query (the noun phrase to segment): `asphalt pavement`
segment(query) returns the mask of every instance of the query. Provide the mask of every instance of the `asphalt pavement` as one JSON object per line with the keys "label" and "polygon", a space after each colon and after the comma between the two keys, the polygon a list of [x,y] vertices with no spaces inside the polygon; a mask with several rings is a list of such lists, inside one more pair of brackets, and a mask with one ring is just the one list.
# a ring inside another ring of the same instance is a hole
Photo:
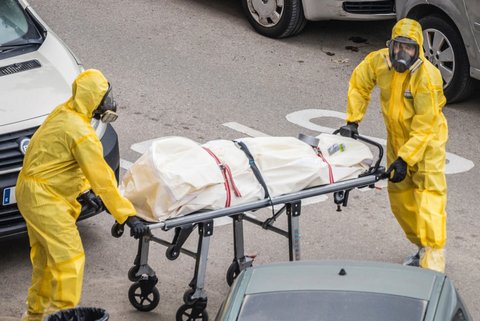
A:
{"label": "asphalt pavement", "polygon": [[[341,126],[346,104],[348,81],[353,69],[369,51],[384,47],[394,22],[311,22],[299,36],[281,40],[265,38],[251,28],[242,12],[240,2],[233,0],[145,0],[133,1],[117,0],[47,1],[31,0],[30,4],[80,59],[86,68],[101,69],[109,79],[120,107],[120,116],[114,126],[119,136],[123,172],[137,159],[149,140],[165,136],[185,136],[201,143],[215,139],[231,139],[248,136],[296,136],[300,133],[315,135]],[[137,250],[137,242],[126,235],[118,240],[109,234],[113,219],[105,213],[78,224],[84,244],[86,260],[82,306],[102,307],[110,313],[112,321],[173,320],[193,274],[194,261],[183,254],[173,262],[165,258],[165,247],[155,244],[150,248],[149,263],[159,277],[160,304],[152,312],[138,312],[130,305],[127,295],[131,283],[126,276]],[[478,217],[480,199],[478,191],[480,151],[478,127],[480,94],[467,101],[445,107],[444,111],[449,123],[448,205],[447,272],[463,297],[474,319],[480,319],[478,300],[480,296],[480,223]],[[363,192],[352,191],[348,206],[338,213],[330,195],[302,208],[301,225],[302,259],[353,259],[399,263],[415,249],[405,238],[389,209],[387,194],[385,188]],[[18,320],[24,309],[31,270],[27,237],[0,242],[0,321]],[[229,289],[224,277],[233,257],[232,224],[214,227],[206,278],[209,314],[212,320]],[[256,264],[288,260],[288,243],[285,238],[251,225],[246,225],[246,252],[257,254]],[[380,139],[386,138],[378,98],[378,91],[374,91],[366,119],[360,125],[360,133]],[[187,243],[188,248],[195,249],[197,239],[194,234]],[[171,239],[172,233],[157,230],[158,237]],[[266,210],[254,213],[260,218],[267,218],[270,212]],[[278,225],[285,227],[284,218]]]}

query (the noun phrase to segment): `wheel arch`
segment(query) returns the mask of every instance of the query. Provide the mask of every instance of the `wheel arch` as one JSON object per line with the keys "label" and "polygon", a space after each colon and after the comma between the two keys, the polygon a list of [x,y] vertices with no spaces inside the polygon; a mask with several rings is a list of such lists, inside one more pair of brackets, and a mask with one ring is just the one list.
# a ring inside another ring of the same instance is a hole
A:
{"label": "wheel arch", "polygon": [[[467,54],[469,65],[473,58],[474,59],[476,55],[474,46],[466,47],[464,41],[466,32],[470,32],[470,28],[460,29],[453,19],[441,8],[437,6],[430,4],[420,4],[411,8],[406,15],[407,18],[418,20],[427,16],[436,16],[443,19],[451,25],[460,36],[461,41],[464,45]],[[459,19],[465,19],[464,14],[457,10],[455,10],[455,16]]]}

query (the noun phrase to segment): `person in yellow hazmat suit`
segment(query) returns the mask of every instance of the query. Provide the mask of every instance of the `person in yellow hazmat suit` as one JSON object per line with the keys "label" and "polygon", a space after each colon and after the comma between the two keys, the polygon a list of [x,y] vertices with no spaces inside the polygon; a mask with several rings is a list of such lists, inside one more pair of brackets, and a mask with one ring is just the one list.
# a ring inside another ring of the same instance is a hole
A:
{"label": "person in yellow hazmat suit", "polygon": [[83,72],[74,80],[70,99],[53,110],[33,136],[26,153],[16,187],[16,197],[19,209],[26,222],[31,249],[32,275],[32,283],[27,296],[28,309],[21,320],[34,321],[43,321],[48,314],[63,309],[73,308],[78,305],[81,295],[85,257],[76,222],[82,207],[76,199],[84,192],[90,189],[101,198],[102,202],[118,223],[126,223],[130,228],[132,236],[139,238],[148,232],[148,228],[135,216],[136,212],[132,204],[119,193],[114,173],[103,158],[102,146],[90,122],[94,116],[104,122],[114,121],[117,117],[116,106],[109,82],[99,70],[90,69]]}
{"label": "person in yellow hazmat suit", "polygon": [[445,176],[446,144],[448,137],[448,126],[442,110],[446,102],[443,92],[443,82],[439,70],[425,58],[422,47],[423,42],[422,29],[417,21],[406,18],[397,22],[393,28],[391,39],[387,43],[388,47],[371,53],[356,67],[351,76],[348,93],[346,124],[340,128],[340,135],[351,136],[358,131],[358,124],[365,115],[372,91],[377,84],[380,89],[381,106],[387,133],[387,162],[389,179],[388,190],[391,209],[405,233],[407,238],[419,248],[419,252],[408,258],[404,264],[417,266],[443,272],[445,268],[445,259],[444,248],[446,240],[446,180]]}

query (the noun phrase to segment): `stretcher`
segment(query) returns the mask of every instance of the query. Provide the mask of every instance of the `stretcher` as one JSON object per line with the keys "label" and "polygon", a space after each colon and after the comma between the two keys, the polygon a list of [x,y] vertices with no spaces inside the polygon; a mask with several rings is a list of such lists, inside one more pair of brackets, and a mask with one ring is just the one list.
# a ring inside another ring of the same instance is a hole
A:
{"label": "stretcher", "polygon": [[[151,311],[159,305],[160,295],[156,286],[158,279],[154,271],[148,263],[150,243],[154,242],[167,247],[166,256],[169,260],[175,260],[182,253],[195,259],[195,268],[193,277],[183,296],[184,304],[177,309],[176,320],[208,320],[208,315],[206,310],[208,298],[205,289],[205,278],[210,240],[214,233],[214,219],[224,217],[231,217],[233,222],[233,259],[226,273],[226,282],[231,285],[240,272],[252,265],[254,259],[245,254],[244,245],[244,229],[243,225],[245,221],[259,226],[263,229],[282,235],[288,239],[289,261],[296,261],[301,259],[300,239],[300,222],[302,200],[308,198],[332,193],[338,211],[348,203],[349,193],[355,188],[375,188],[375,183],[387,177],[384,167],[380,166],[383,155],[383,146],[358,134],[354,138],[373,146],[378,150],[374,164],[356,178],[346,180],[307,189],[296,192],[221,209],[196,212],[184,216],[172,218],[156,223],[149,223],[149,233],[139,240],[137,253],[133,265],[128,272],[128,279],[133,282],[128,292],[129,301],[138,311]],[[272,215],[264,221],[259,220],[246,213],[264,208],[272,208],[276,205],[282,206],[277,210],[272,210]],[[196,253],[182,247],[196,228],[198,232],[198,240]],[[287,217],[288,224],[287,231],[273,225],[278,217],[285,213]],[[168,231],[174,229],[173,241],[168,241],[155,236],[157,230]],[[123,234],[124,226],[115,222],[111,230],[113,237],[119,237]]]}

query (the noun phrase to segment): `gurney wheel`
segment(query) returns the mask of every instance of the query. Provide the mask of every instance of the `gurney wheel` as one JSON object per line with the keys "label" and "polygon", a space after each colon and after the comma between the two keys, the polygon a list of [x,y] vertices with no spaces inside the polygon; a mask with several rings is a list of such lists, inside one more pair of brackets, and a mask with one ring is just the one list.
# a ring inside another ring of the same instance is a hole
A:
{"label": "gurney wheel", "polygon": [[123,235],[124,231],[124,225],[116,222],[112,225],[111,231],[111,235],[116,238],[120,238]]}
{"label": "gurney wheel", "polygon": [[176,251],[175,247],[176,246],[172,245],[168,247],[166,251],[166,255],[167,259],[172,260],[173,260],[177,259],[180,253],[180,251]]}
{"label": "gurney wheel", "polygon": [[128,272],[128,278],[131,282],[135,282],[139,281],[139,280],[141,276],[136,276],[136,275],[139,270],[139,266],[137,265],[135,265],[131,267]]}
{"label": "gurney wheel", "polygon": [[226,280],[228,285],[231,286],[236,278],[240,272],[240,269],[238,263],[239,262],[233,261],[231,265],[229,267],[226,274]]}
{"label": "gurney wheel", "polygon": [[158,304],[160,300],[160,295],[158,289],[154,286],[151,291],[147,293],[141,286],[140,282],[134,282],[129,289],[128,296],[130,302],[137,310],[147,312],[153,310]]}
{"label": "gurney wheel", "polygon": [[193,311],[194,309],[194,305],[183,304],[177,311],[176,316],[176,321],[196,321],[194,320],[208,321],[208,314],[206,309],[203,309],[198,315],[194,315]]}

